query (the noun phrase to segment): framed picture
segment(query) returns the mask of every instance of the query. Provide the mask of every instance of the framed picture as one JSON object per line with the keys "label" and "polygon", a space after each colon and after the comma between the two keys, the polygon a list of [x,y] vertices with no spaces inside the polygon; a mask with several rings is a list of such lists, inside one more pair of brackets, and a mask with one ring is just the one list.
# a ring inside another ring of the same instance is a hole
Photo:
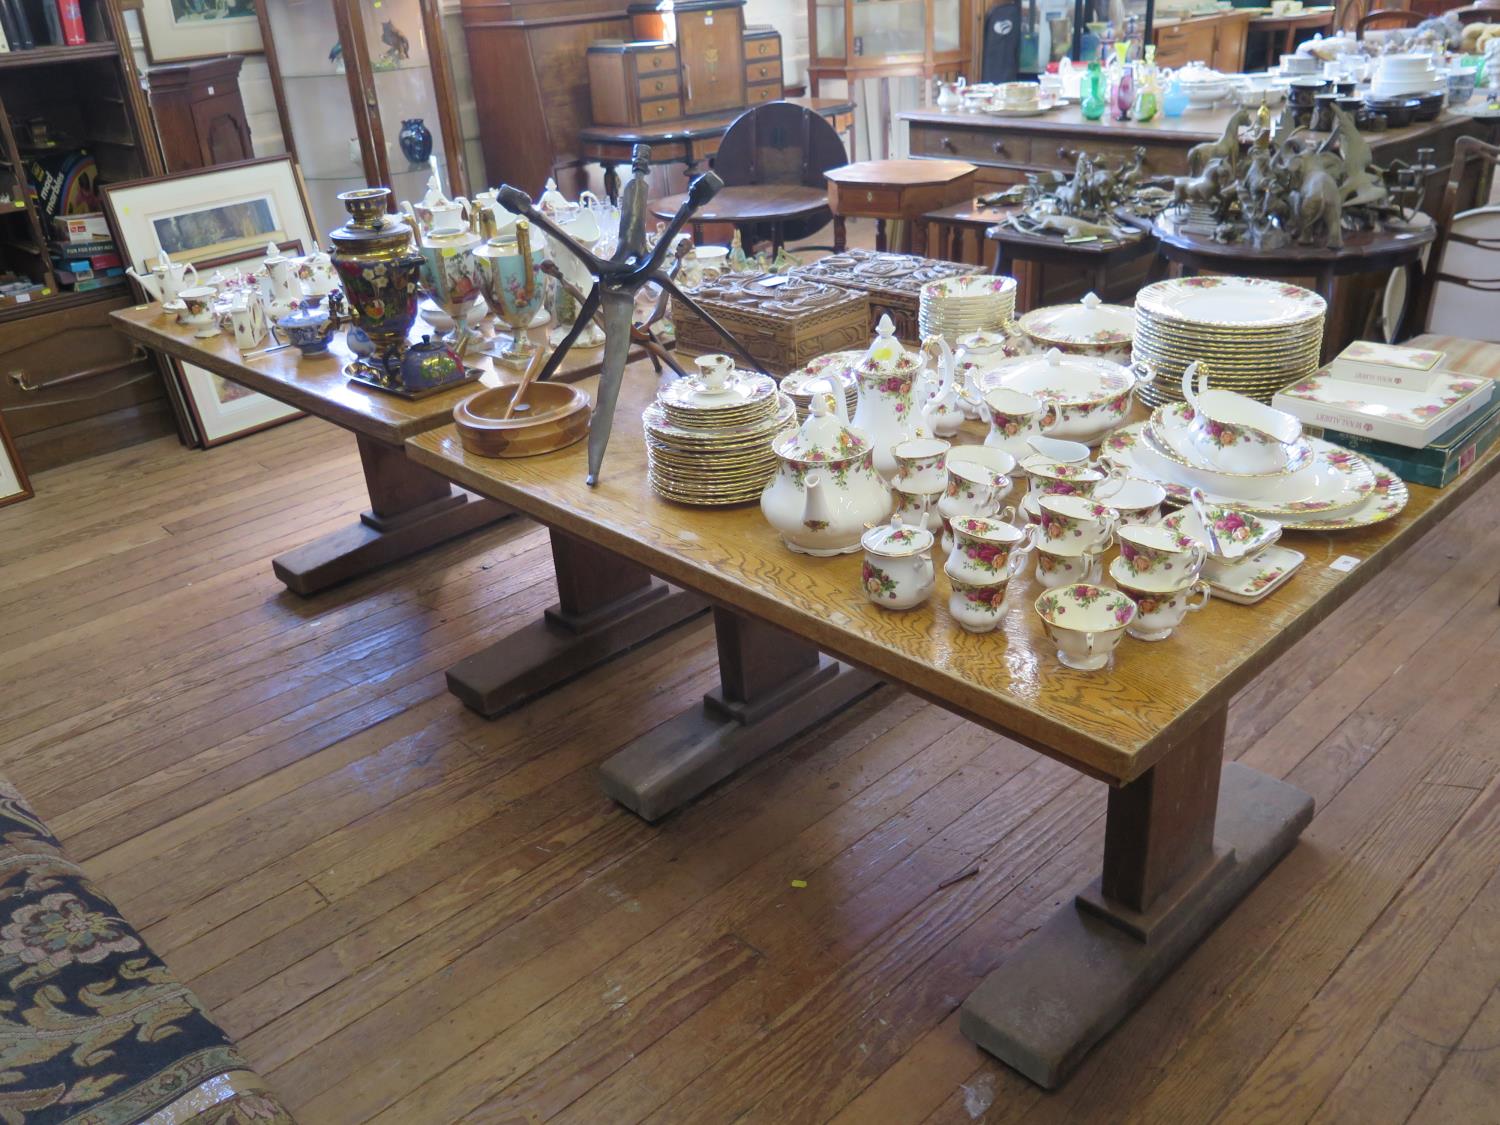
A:
{"label": "framed picture", "polygon": [[155,64],[237,54],[260,53],[263,49],[260,25],[256,9],[259,0],[142,0],[140,12],[148,57]]}
{"label": "framed picture", "polygon": [[[182,395],[202,444],[208,448],[302,416],[302,411],[195,365],[174,360]],[[217,258],[200,266],[205,283],[211,279],[214,270],[255,272],[264,262],[271,247],[263,246],[250,253]],[[303,247],[299,240],[291,240],[277,244],[277,252],[301,255]]]}
{"label": "framed picture", "polygon": [[26,499],[33,495],[33,491],[2,413],[0,415],[0,507]]}
{"label": "framed picture", "polygon": [[[279,156],[103,187],[104,205],[128,263],[145,266],[165,250],[173,260],[194,263],[206,283],[215,271],[238,265],[253,272],[265,259],[269,243],[298,252],[314,243],[309,209],[301,181],[289,157]],[[210,447],[301,415],[299,410],[222,378],[200,367],[173,360],[182,393],[204,445]]]}

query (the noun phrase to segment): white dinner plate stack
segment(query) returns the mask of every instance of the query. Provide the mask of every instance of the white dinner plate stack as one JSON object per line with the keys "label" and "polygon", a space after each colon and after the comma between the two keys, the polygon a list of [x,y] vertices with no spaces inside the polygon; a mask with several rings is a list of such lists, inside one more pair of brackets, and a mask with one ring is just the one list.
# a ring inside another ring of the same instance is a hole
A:
{"label": "white dinner plate stack", "polygon": [[1426,93],[1445,84],[1445,79],[1433,63],[1431,55],[1389,55],[1381,58],[1378,70],[1371,85],[1370,96],[1378,98],[1396,97]]}
{"label": "white dinner plate stack", "polygon": [[961,337],[977,332],[998,330],[1014,317],[1017,284],[1014,278],[983,273],[933,281],[922,286],[919,296],[918,322],[921,336],[940,335],[953,347]]}

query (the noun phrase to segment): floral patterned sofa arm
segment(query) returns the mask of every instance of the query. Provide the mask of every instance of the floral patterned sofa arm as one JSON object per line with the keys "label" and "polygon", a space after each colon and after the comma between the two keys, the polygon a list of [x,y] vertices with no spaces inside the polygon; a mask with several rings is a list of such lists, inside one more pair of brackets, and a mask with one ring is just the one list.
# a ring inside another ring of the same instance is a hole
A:
{"label": "floral patterned sofa arm", "polygon": [[0,778],[0,1055],[0,1125],[183,1125],[280,1125],[293,1120],[188,990],[169,971],[77,865],[64,858],[57,841],[11,785]]}

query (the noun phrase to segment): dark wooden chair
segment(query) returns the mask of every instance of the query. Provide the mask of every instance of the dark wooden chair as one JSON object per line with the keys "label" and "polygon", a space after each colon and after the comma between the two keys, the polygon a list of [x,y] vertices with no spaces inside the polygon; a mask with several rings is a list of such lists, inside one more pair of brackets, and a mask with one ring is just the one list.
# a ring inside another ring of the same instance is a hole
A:
{"label": "dark wooden chair", "polygon": [[1495,22],[1500,23],[1500,0],[1477,0],[1474,3],[1452,10],[1462,25],[1478,22]]}
{"label": "dark wooden chair", "polygon": [[[715,155],[713,168],[727,186],[797,185],[826,191],[825,171],[849,163],[844,143],[828,120],[803,107],[786,102],[771,102],[748,109],[729,126]],[[818,232],[833,219],[831,211],[825,208],[813,214],[791,214],[781,223],[755,223],[742,230],[742,241],[751,246],[755,237],[772,237],[774,242],[803,240]]]}
{"label": "dark wooden chair", "polygon": [[1367,30],[1389,30],[1415,27],[1430,17],[1414,10],[1393,8],[1367,12],[1358,19],[1355,30],[1357,39],[1363,39]]}
{"label": "dark wooden chair", "polygon": [[1483,206],[1458,213],[1458,197],[1472,176],[1482,176],[1480,199],[1489,198],[1484,184],[1492,181],[1496,164],[1500,162],[1500,148],[1467,135],[1456,141],[1449,179],[1435,219],[1436,234],[1414,304],[1411,321],[1415,333],[1432,332],[1500,342],[1500,328],[1494,320],[1495,294],[1500,292],[1500,206]]}

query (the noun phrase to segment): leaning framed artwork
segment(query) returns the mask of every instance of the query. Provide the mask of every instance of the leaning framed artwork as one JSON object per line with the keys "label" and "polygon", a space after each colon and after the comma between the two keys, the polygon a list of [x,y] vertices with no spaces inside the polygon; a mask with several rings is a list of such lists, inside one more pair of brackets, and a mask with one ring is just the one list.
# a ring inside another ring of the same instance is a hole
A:
{"label": "leaning framed artwork", "polygon": [[157,64],[236,54],[260,53],[263,49],[260,25],[256,9],[258,0],[141,0],[140,13],[148,57]]}
{"label": "leaning framed artwork", "polygon": [[33,495],[33,491],[2,413],[0,415],[0,507],[26,499]]}
{"label": "leaning framed artwork", "polygon": [[[127,261],[144,269],[164,251],[175,261],[195,264],[206,283],[213,269],[254,271],[262,264],[269,243],[281,247],[311,248],[315,241],[304,187],[290,158],[280,156],[103,187],[105,207]],[[301,412],[269,397],[227,381],[202,368],[173,359],[173,365],[203,444],[209,447],[299,416]]]}

